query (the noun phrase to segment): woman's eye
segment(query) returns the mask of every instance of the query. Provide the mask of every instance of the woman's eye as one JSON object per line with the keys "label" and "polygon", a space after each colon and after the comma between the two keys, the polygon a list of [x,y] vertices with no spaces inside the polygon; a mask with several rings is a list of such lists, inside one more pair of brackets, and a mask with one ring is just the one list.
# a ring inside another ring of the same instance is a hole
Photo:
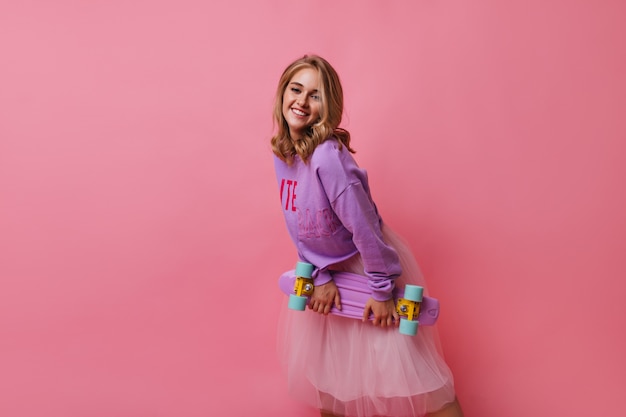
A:
{"label": "woman's eye", "polygon": [[320,97],[319,95],[312,95],[311,97],[315,100],[319,101]]}
{"label": "woman's eye", "polygon": [[300,93],[300,89],[293,87],[292,86],[291,91],[293,91],[295,93]]}

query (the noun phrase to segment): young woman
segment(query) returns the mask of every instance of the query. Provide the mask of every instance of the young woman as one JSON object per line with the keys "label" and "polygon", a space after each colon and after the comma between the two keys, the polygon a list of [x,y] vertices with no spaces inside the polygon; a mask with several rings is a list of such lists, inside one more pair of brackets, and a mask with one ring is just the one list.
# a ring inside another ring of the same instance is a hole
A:
{"label": "young woman", "polygon": [[[422,327],[414,338],[400,334],[395,327],[399,321],[392,298],[393,287],[409,283],[424,286],[424,280],[408,247],[383,223],[371,196],[366,172],[358,166],[353,158],[349,132],[339,127],[343,111],[343,93],[338,74],[327,61],[318,56],[310,55],[297,60],[288,66],[281,76],[277,90],[274,111],[277,132],[271,141],[282,208],[289,233],[302,260],[313,264],[315,289],[309,305],[311,312],[285,311],[279,331],[279,355],[287,372],[290,392],[296,397],[318,408],[323,416],[441,416],[458,417],[463,415],[455,396],[452,375],[438,349],[438,341],[434,328]],[[334,271],[351,271],[367,276],[371,294],[364,317],[372,312],[374,321],[361,321],[328,314],[332,305],[341,308],[341,300],[333,278]]]}

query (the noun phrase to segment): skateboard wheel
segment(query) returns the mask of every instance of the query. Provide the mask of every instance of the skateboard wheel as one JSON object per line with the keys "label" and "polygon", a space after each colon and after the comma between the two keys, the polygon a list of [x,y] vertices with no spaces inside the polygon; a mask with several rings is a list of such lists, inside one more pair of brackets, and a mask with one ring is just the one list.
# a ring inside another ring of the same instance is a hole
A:
{"label": "skateboard wheel", "polygon": [[423,297],[423,287],[414,285],[407,284],[405,287],[404,294],[404,298],[411,301],[417,302],[421,302]]}
{"label": "skateboard wheel", "polygon": [[293,294],[289,295],[288,308],[293,310],[304,311],[307,303],[308,299],[307,297],[299,296]]}
{"label": "skateboard wheel", "polygon": [[414,336],[417,334],[418,326],[418,321],[409,320],[402,318],[401,319],[399,329],[400,333],[405,335]]}
{"label": "skateboard wheel", "polygon": [[312,264],[304,262],[297,262],[295,272],[296,277],[311,278],[314,267]]}

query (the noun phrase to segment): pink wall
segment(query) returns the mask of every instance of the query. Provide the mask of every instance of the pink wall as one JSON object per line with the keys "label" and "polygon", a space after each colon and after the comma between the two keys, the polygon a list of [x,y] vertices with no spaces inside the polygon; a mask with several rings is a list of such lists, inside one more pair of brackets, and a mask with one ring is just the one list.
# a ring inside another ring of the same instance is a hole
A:
{"label": "pink wall", "polygon": [[347,107],[346,127],[352,131],[359,162],[369,170],[374,194],[384,218],[409,240],[444,308],[439,330],[468,417],[625,415],[626,317],[623,258],[626,242],[624,179],[626,175],[626,52],[625,5],[622,1],[415,1],[411,2],[241,1],[237,2],[171,1],[58,1],[2,2],[0,12],[0,416],[127,417],[317,415],[288,400],[274,354],[276,320],[282,301],[274,280],[296,260],[280,216],[267,140],[272,130],[270,115],[275,83],[286,63],[306,52],[320,53],[336,65],[345,83]]}

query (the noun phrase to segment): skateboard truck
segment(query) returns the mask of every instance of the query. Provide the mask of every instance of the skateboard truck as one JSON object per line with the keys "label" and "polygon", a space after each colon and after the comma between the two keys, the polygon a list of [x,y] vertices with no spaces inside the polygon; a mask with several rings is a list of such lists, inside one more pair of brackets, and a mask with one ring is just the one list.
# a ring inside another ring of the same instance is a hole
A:
{"label": "skateboard truck", "polygon": [[396,310],[401,317],[399,330],[401,334],[415,336],[419,325],[417,318],[420,312],[420,306],[423,296],[423,287],[414,285],[406,284],[404,292],[404,298],[399,298],[396,306]]}
{"label": "skateboard truck", "polygon": [[312,280],[313,265],[305,262],[297,262],[295,272],[296,278],[294,288],[294,293],[289,296],[288,308],[294,310],[304,311],[309,298],[307,297],[313,294],[314,287],[313,278]]}

